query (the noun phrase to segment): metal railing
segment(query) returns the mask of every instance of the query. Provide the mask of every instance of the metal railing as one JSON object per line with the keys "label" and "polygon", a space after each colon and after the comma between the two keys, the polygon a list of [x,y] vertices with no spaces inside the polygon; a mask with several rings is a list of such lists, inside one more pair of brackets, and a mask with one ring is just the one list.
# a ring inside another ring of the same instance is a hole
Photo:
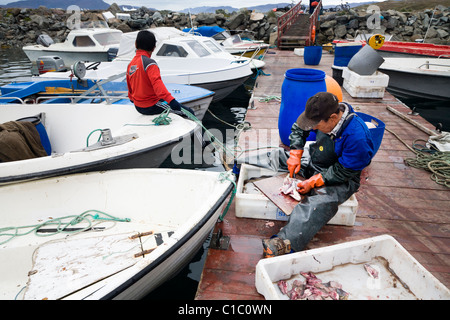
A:
{"label": "metal railing", "polygon": [[[302,9],[301,1],[282,16],[278,18],[277,25],[277,46],[280,47],[282,37],[296,21],[299,15],[304,13]],[[319,17],[322,6],[322,1],[320,0],[319,3],[309,18],[309,37],[306,42],[306,46],[313,45],[315,41],[315,35],[319,30]]]}
{"label": "metal railing", "polygon": [[320,24],[319,23],[319,17],[322,6],[322,1],[320,0],[314,11],[309,18],[309,41],[308,45],[314,45],[316,36],[319,31]]}
{"label": "metal railing", "polygon": [[299,3],[293,7],[287,12],[282,16],[278,18],[277,23],[277,46],[280,47],[281,42],[281,38],[287,31],[296,20],[298,15],[303,12],[300,0]]}

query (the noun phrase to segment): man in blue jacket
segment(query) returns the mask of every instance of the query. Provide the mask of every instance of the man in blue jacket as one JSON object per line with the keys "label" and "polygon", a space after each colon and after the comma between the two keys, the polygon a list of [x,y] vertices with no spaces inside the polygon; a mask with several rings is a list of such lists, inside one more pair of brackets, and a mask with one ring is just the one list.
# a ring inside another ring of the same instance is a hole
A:
{"label": "man in blue jacket", "polygon": [[[338,206],[347,200],[359,188],[361,171],[369,165],[374,154],[374,146],[370,131],[362,119],[358,117],[349,104],[338,102],[336,95],[326,92],[320,92],[308,99],[304,111],[293,125],[290,136],[290,154],[287,164],[291,178],[298,174],[308,179],[298,183],[298,190],[301,194],[306,195],[289,216],[289,221],[278,234],[270,239],[263,239],[264,257],[270,257],[294,251],[301,251],[313,237],[337,212]],[[311,144],[309,148],[309,156],[306,160],[302,158],[306,141],[311,130],[316,130],[316,142]]]}

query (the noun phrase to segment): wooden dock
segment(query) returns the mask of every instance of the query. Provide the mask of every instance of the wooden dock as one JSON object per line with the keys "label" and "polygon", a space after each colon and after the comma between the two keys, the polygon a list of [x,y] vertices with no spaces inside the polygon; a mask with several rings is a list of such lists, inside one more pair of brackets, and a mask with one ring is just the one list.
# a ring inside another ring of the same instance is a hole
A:
{"label": "wooden dock", "polygon": [[[391,235],[443,284],[450,288],[450,194],[449,189],[432,181],[429,172],[404,165],[404,159],[416,156],[400,140],[391,133],[386,130],[380,149],[369,166],[363,171],[360,190],[355,194],[359,203],[355,226],[326,225],[310,242],[306,249],[316,248],[386,234]],[[262,257],[262,248],[261,239],[271,237],[286,223],[281,221],[274,221],[274,226],[266,220],[236,218],[233,202],[223,222],[217,222],[214,232],[221,228],[223,235],[231,237],[228,250],[209,249],[202,275],[197,291],[196,300],[225,300],[229,299],[258,300],[265,299],[255,289],[255,266]],[[252,129],[240,135],[242,142],[260,129],[277,129],[280,103],[274,100],[263,102],[258,100],[267,96],[280,96],[285,71],[292,68],[313,68],[322,70],[331,76],[334,56],[324,51],[319,66],[305,66],[302,57],[296,56],[293,52],[271,49],[264,59],[266,65],[264,72],[271,75],[258,77],[253,93],[254,105],[248,109],[245,120],[251,123]],[[434,129],[432,125],[419,116],[407,115],[410,110],[386,91],[383,99],[354,99],[343,89],[343,100],[352,105],[356,111],[369,114],[381,120],[410,147],[415,139],[428,139],[428,135],[386,109],[390,106],[430,129]]]}

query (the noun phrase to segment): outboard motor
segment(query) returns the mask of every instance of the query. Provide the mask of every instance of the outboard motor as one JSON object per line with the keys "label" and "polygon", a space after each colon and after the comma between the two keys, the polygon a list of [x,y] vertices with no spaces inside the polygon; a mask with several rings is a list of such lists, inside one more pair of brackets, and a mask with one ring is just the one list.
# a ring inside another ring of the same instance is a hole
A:
{"label": "outboard motor", "polygon": [[41,57],[40,57],[36,60],[36,64],[38,69],[38,73],[41,74],[48,72],[57,71],[67,71],[66,67],[65,67],[63,59],[57,56],[43,56]]}
{"label": "outboard motor", "polygon": [[43,34],[39,35],[36,41],[37,43],[46,47],[48,47],[54,43],[53,39],[48,35],[46,34]]}
{"label": "outboard motor", "polygon": [[108,61],[113,61],[116,57],[118,52],[118,48],[116,48],[112,47],[114,48],[109,48],[107,52],[107,55]]}

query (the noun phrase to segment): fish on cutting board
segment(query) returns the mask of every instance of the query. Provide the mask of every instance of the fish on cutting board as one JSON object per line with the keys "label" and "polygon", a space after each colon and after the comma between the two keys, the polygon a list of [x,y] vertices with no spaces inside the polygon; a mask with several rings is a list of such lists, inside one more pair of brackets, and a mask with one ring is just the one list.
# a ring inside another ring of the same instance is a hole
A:
{"label": "fish on cutting board", "polygon": [[284,178],[283,184],[280,188],[280,190],[283,194],[288,195],[295,199],[295,200],[299,201],[301,200],[301,196],[297,190],[297,184],[302,180],[294,179],[296,178],[291,178],[288,173],[285,179]]}

